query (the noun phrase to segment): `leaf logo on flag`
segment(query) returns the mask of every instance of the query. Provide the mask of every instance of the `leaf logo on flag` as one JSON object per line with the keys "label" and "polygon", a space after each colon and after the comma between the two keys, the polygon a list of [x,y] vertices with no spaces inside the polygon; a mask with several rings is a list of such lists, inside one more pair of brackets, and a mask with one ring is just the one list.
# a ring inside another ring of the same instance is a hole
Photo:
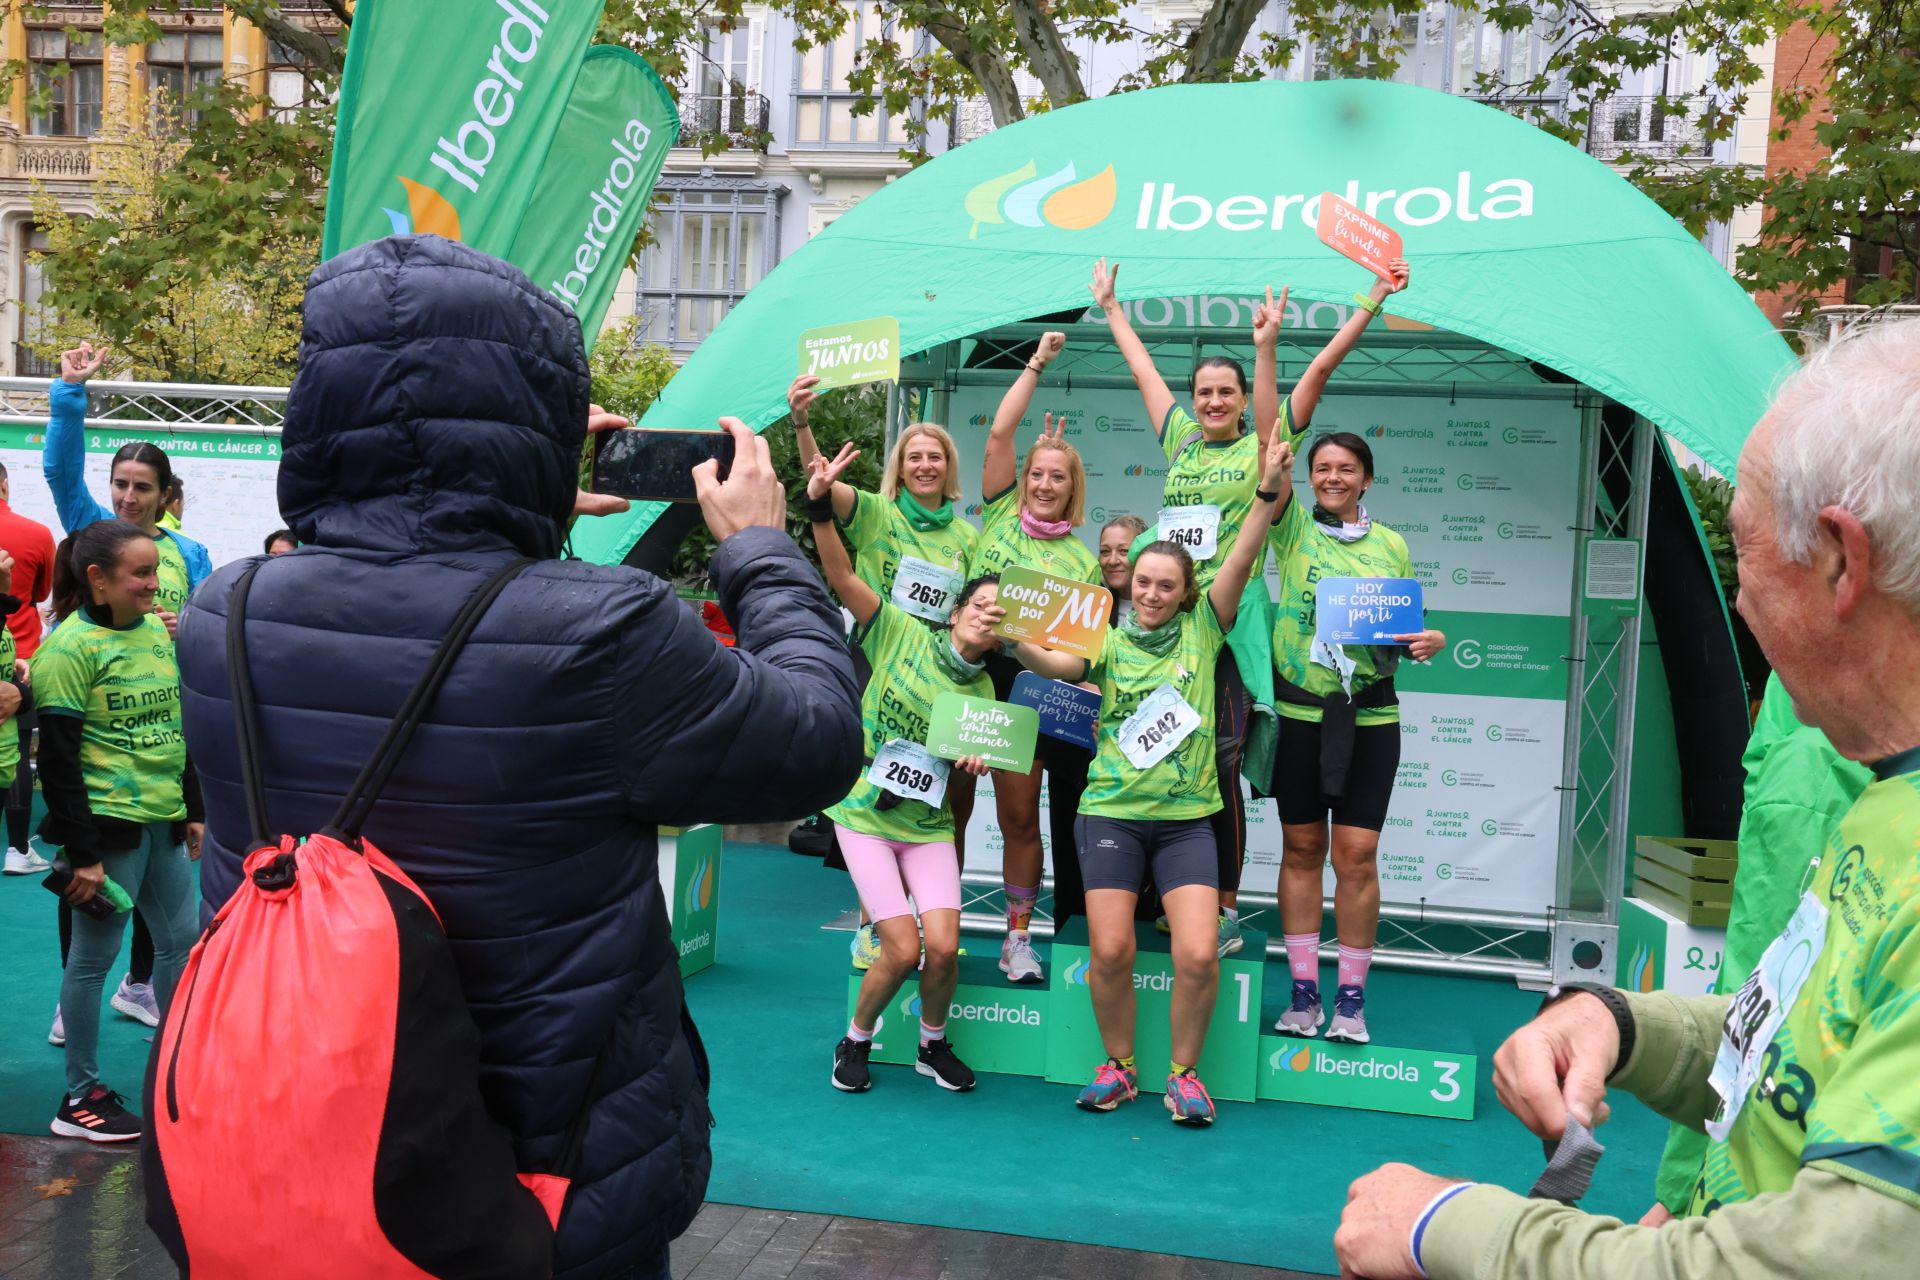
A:
{"label": "leaf logo on flag", "polygon": [[458,211],[438,191],[405,177],[397,177],[407,194],[408,211],[404,214],[392,208],[384,208],[395,234],[433,234],[457,241],[463,239]]}

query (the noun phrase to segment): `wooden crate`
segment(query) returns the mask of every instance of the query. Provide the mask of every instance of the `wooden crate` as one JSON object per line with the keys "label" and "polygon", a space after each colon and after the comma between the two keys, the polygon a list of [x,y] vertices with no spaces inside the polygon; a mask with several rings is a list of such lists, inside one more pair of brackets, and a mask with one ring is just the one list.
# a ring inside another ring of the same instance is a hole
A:
{"label": "wooden crate", "polygon": [[1737,868],[1737,843],[1733,841],[1692,839],[1683,837],[1663,837],[1641,836],[1636,840],[1636,852],[1640,864],[1650,860],[1690,878],[1730,882]]}
{"label": "wooden crate", "polygon": [[1730,912],[1730,906],[1701,903],[1689,900],[1658,884],[1636,877],[1630,888],[1631,894],[1692,925],[1705,927],[1724,928],[1727,924]]}

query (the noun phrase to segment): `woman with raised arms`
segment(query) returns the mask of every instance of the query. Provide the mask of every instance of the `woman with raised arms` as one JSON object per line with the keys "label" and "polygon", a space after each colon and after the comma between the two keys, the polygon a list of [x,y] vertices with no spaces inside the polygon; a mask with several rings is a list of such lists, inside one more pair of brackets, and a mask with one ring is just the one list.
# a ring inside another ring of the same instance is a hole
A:
{"label": "woman with raised arms", "polygon": [[1078,838],[1091,950],[1089,985],[1107,1059],[1077,1098],[1082,1108],[1107,1112],[1138,1095],[1135,1060],[1134,915],[1139,894],[1150,879],[1159,892],[1170,927],[1175,975],[1171,1012],[1171,1046],[1165,1103],[1176,1123],[1205,1126],[1214,1120],[1215,1106],[1196,1073],[1218,988],[1218,865],[1211,819],[1223,804],[1215,767],[1214,676],[1273,511],[1288,481],[1293,451],[1283,434],[1273,434],[1257,476],[1248,478],[1248,514],[1204,593],[1189,551],[1177,543],[1161,539],[1144,548],[1133,565],[1132,614],[1111,633],[1096,664],[1026,643],[1016,646],[1021,663],[1056,680],[1092,679],[1102,694],[1096,754],[1079,808]]}
{"label": "woman with raised arms", "polygon": [[[1018,466],[1016,432],[1032,401],[1042,370],[1065,348],[1065,334],[1053,330],[1042,335],[1032,356],[998,407],[986,442],[983,472],[984,521],[969,567],[972,577],[1019,567],[1078,582],[1099,584],[1102,575],[1096,553],[1071,532],[1085,520],[1085,469],[1077,450],[1064,439],[1064,421],[1057,428],[1050,422],[1028,453],[1023,466]],[[1079,750],[1044,735],[1039,739],[1034,766],[1027,774],[993,771],[997,814],[1003,838],[1003,885],[1008,928],[999,965],[1012,983],[1042,982],[1044,969],[1032,945],[1029,926],[1039,890],[1044,862],[1038,815],[1042,772],[1057,753]],[[987,660],[996,700],[1007,700],[1020,665],[997,653]]]}
{"label": "woman with raised arms", "polygon": [[[920,960],[924,943],[917,1070],[950,1091],[971,1090],[976,1079],[946,1038],[946,1015],[956,986],[961,890],[953,814],[945,799],[950,765],[929,755],[924,746],[934,700],[948,692],[991,698],[982,658],[998,644],[990,629],[999,619],[996,580],[988,576],[959,586],[945,628],[928,627],[877,593],[856,571],[837,532],[830,491],[858,453],[848,443],[831,462],[817,454],[811,462],[807,491],[808,512],[827,581],[856,620],[855,638],[873,668],[861,702],[870,768],[845,800],[828,810],[850,873],[880,941],[879,954],[865,972],[850,1026],[835,1051],[831,1083],[844,1092],[870,1089],[869,1057],[881,1014]],[[971,756],[954,763],[958,770],[976,776],[987,771],[983,760]]]}
{"label": "woman with raised arms", "polygon": [[[1399,708],[1392,677],[1403,645],[1414,661],[1425,661],[1445,645],[1445,635],[1434,629],[1394,637],[1394,646],[1330,646],[1316,641],[1317,583],[1334,577],[1413,577],[1409,551],[1400,534],[1371,519],[1362,500],[1374,477],[1373,456],[1364,439],[1339,431],[1316,439],[1305,455],[1314,504],[1310,512],[1292,500],[1289,484],[1267,536],[1281,577],[1272,641],[1280,732],[1272,789],[1283,830],[1283,857],[1277,892],[1292,981],[1290,1007],[1275,1026],[1283,1034],[1312,1037],[1326,1020],[1318,987],[1324,865],[1330,849],[1336,878],[1335,909],[1338,949],[1335,1009],[1327,1039],[1367,1043],[1363,997],[1377,933],[1380,898],[1376,854],[1400,758]],[[1395,260],[1396,287],[1404,289],[1409,275],[1405,260]]]}
{"label": "woman with raised arms", "polygon": [[[1255,361],[1251,432],[1245,422],[1250,392],[1242,366],[1225,356],[1208,356],[1196,363],[1190,379],[1191,409],[1180,406],[1114,295],[1119,266],[1099,260],[1089,287],[1131,372],[1169,464],[1158,536],[1186,547],[1194,557],[1199,587],[1208,590],[1250,512],[1249,486],[1275,430],[1297,448],[1331,376],[1352,349],[1391,288],[1378,280],[1369,295],[1356,295],[1355,311],[1319,352],[1283,401],[1277,391],[1277,343],[1288,295],[1284,288],[1276,304],[1270,287],[1254,318]],[[1246,851],[1246,815],[1239,781],[1255,715],[1265,722],[1254,775],[1262,781],[1271,746],[1271,612],[1264,585],[1255,581],[1215,677],[1216,771],[1222,791],[1222,807],[1214,819],[1222,898],[1218,946],[1223,957],[1243,946],[1236,898]],[[1264,558],[1263,548],[1252,575],[1257,581]]]}

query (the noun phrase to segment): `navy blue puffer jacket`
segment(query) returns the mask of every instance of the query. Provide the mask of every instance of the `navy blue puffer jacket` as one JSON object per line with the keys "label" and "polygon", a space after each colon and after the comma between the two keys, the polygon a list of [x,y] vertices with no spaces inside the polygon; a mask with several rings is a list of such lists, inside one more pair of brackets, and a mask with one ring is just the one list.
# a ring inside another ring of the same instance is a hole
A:
{"label": "navy blue puffer jacket", "polygon": [[[306,546],[265,566],[252,588],[247,627],[262,721],[271,826],[296,835],[322,829],[462,603],[507,559],[537,557],[487,613],[365,830],[423,888],[442,917],[482,1041],[483,1094],[516,1141],[522,1169],[550,1166],[604,1044],[613,1045],[555,1256],[561,1278],[614,1277],[658,1263],[703,1199],[710,1164],[704,1056],[687,1017],[657,871],[656,824],[773,820],[804,815],[844,796],[860,764],[862,743],[853,675],[826,587],[783,532],[750,528],[721,545],[711,571],[739,647],[720,647],[664,582],[637,570],[559,560],[587,413],[589,379],[577,319],[513,268],[437,237],[395,237],[351,251],[316,270],[306,300],[301,359],[284,430],[278,497],[285,520]],[[209,811],[202,894],[216,907],[236,888],[247,841],[223,642],[236,563],[216,573],[193,598],[179,629],[186,729]]]}

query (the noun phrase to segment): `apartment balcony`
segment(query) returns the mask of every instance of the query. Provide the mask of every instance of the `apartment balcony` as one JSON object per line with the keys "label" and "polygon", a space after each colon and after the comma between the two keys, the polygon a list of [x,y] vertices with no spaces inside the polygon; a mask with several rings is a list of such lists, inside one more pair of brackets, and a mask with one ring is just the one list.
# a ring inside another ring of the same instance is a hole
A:
{"label": "apartment balcony", "polygon": [[1616,96],[1593,104],[1588,129],[1588,152],[1598,159],[1615,164],[1626,153],[1671,160],[1705,160],[1711,158],[1712,144],[1704,135],[1698,116],[1706,104],[1705,97]]}
{"label": "apartment balcony", "polygon": [[679,104],[681,125],[680,146],[699,147],[709,138],[723,137],[730,148],[744,148],[765,154],[770,138],[771,105],[767,97],[736,82],[716,92],[683,95]]}
{"label": "apartment balcony", "polygon": [[24,136],[0,129],[0,179],[88,182],[97,176],[93,139],[81,137]]}

